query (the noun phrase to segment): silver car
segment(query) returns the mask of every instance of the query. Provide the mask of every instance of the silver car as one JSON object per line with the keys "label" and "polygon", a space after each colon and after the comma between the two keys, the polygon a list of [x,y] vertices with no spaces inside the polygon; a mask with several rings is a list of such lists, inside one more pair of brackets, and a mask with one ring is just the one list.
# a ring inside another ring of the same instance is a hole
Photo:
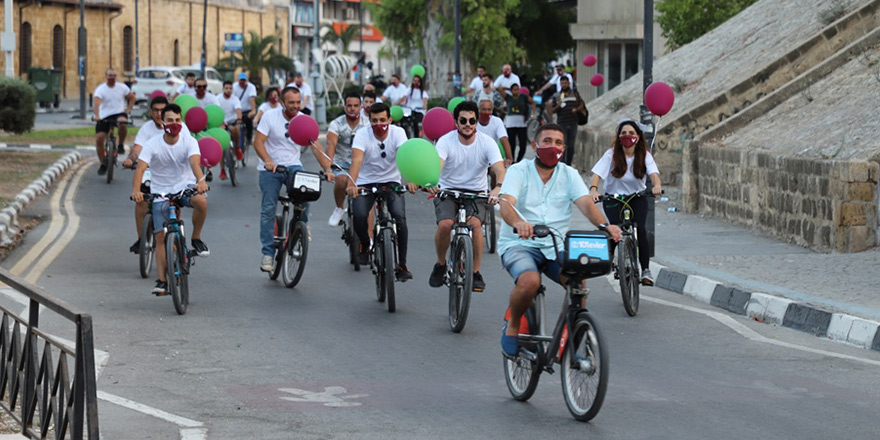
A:
{"label": "silver car", "polygon": [[[170,97],[174,94],[181,85],[185,84],[185,75],[190,72],[195,74],[197,78],[201,76],[199,66],[194,66],[153,66],[141,68],[136,77],[131,88],[136,97],[137,103],[144,103],[148,102],[152,93],[156,90],[160,90]],[[207,66],[206,73],[209,91],[216,95],[222,94],[222,86],[223,80],[219,73],[213,68]]]}

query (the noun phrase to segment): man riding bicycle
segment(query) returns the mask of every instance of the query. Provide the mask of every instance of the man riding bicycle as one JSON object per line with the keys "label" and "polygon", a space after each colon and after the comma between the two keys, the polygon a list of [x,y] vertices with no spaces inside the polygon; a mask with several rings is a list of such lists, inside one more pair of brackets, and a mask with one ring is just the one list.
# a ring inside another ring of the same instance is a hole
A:
{"label": "man riding bicycle", "polygon": [[[256,102],[256,97],[257,93],[255,85],[249,82],[246,73],[243,72],[238,74],[238,80],[233,86],[233,95],[237,97],[241,102],[242,118],[242,130],[244,130],[245,138],[246,142],[250,142],[253,136],[253,119],[256,114],[257,107]],[[237,145],[243,150],[244,145]],[[233,141],[239,143],[238,138]]]}
{"label": "man riding bicycle", "polygon": [[[476,130],[478,107],[473,101],[464,101],[454,108],[454,118],[457,130],[442,136],[435,146],[441,161],[440,188],[461,190],[475,192],[485,192],[489,189],[484,170],[489,166],[497,182],[490,194],[490,204],[497,204],[497,199],[505,174],[505,167],[495,141],[490,137]],[[434,202],[437,225],[435,236],[435,249],[438,257],[429,279],[429,285],[436,288],[443,285],[443,277],[446,271],[446,256],[450,243],[451,232],[458,210],[455,200],[451,199],[442,200],[434,198]],[[473,255],[474,259],[473,290],[479,292],[485,290],[485,283],[480,272],[480,266],[483,248],[482,224],[483,220],[483,207],[470,203],[466,208],[468,216],[468,223],[473,233]],[[430,192],[437,192],[437,188],[432,188]]]}
{"label": "man riding bicycle", "polygon": [[564,236],[568,229],[574,203],[584,216],[593,224],[611,234],[614,241],[619,241],[621,232],[619,227],[607,224],[604,216],[593,201],[585,184],[577,170],[559,161],[566,147],[562,127],[551,123],[540,127],[532,144],[537,158],[519,162],[508,168],[500,193],[503,223],[499,236],[498,247],[502,263],[515,282],[509,301],[510,317],[502,333],[501,344],[504,354],[515,356],[518,351],[518,336],[521,318],[532,302],[541,284],[541,272],[560,285],[560,257],[554,253],[553,237],[537,238],[533,236],[533,225],[544,224],[557,230]]}
{"label": "man riding bicycle", "polygon": [[[370,122],[361,118],[361,100],[357,92],[349,92],[345,97],[344,113],[332,121],[328,127],[327,140],[327,153],[333,162],[347,172],[351,168],[352,152],[351,147],[355,134],[359,129],[367,126]],[[347,176],[336,180],[334,188],[334,197],[336,206],[328,221],[330,226],[338,226],[345,213],[344,204],[346,195],[345,190],[349,182]]]}
{"label": "man riding bicycle", "polygon": [[[361,244],[359,256],[360,265],[369,265],[370,238],[367,223],[368,216],[376,200],[376,193],[358,198],[358,188],[369,187],[381,187],[392,188],[401,185],[401,176],[395,162],[398,149],[407,139],[404,129],[391,125],[390,109],[385,103],[376,103],[370,109],[370,128],[365,127],[357,131],[352,146],[352,161],[350,174],[354,182],[348,181],[347,194],[355,199],[353,203],[354,227]],[[398,257],[399,265],[396,269],[395,276],[400,281],[412,280],[412,275],[406,265],[408,234],[406,219],[404,197],[390,190],[386,195],[388,209],[396,224],[398,239]],[[417,185],[409,183],[408,188],[412,194],[415,190]]]}
{"label": "man riding bicycle", "polygon": [[[265,272],[272,272],[275,267],[274,251],[275,219],[278,199],[282,184],[289,187],[292,183],[293,172],[303,170],[301,159],[301,147],[291,140],[288,129],[291,120],[298,115],[302,99],[300,91],[294,87],[287,87],[281,91],[282,106],[267,111],[260,120],[254,142],[254,149],[261,161],[258,165],[261,194],[260,237],[262,255],[260,269]],[[315,139],[312,152],[325,171],[331,168],[332,163],[324,154],[322,145]],[[274,173],[279,165],[287,167],[288,173]],[[308,222],[308,209],[303,214],[303,221]],[[328,173],[328,178],[332,179],[332,173]]]}
{"label": "man riding bicycle", "polygon": [[[224,123],[228,129],[233,143],[232,147],[236,154],[238,161],[243,157],[241,149],[237,145],[239,137],[239,124],[242,119],[241,101],[233,95],[233,85],[231,81],[227,80],[223,84],[223,93],[217,97],[218,104],[224,110]],[[226,178],[225,155],[221,155],[221,161],[220,166],[221,170],[220,179],[225,180]]]}
{"label": "man riding bicycle", "polygon": [[107,135],[112,128],[108,120],[114,120],[119,123],[118,130],[118,153],[124,153],[124,143],[127,133],[127,125],[128,115],[131,111],[135,102],[135,94],[124,84],[117,84],[117,72],[112,68],[108,68],[105,73],[106,82],[97,87],[94,93],[94,119],[96,123],[96,150],[100,166],[98,170],[98,175],[105,175],[108,169],[104,163],[104,155],[111,152],[105,152],[105,143]]}
{"label": "man riding bicycle", "polygon": [[[182,205],[194,209],[193,222],[192,245],[198,256],[206,257],[210,254],[207,247],[200,239],[200,234],[206,218],[207,210],[207,200],[204,194],[208,189],[201,168],[201,158],[198,144],[194,138],[187,133],[182,132],[183,127],[180,107],[174,104],[168,104],[161,113],[164,126],[164,135],[151,138],[143,147],[133,181],[132,198],[138,204],[144,200],[140,182],[147,167],[151,168],[151,189],[153,194],[176,194],[188,188],[196,187],[200,194],[182,199]],[[152,205],[153,223],[156,239],[156,261],[159,278],[151,292],[159,296],[167,294],[166,264],[163,225],[168,220],[167,215],[168,200],[155,200]],[[195,186],[190,183],[189,175],[194,175],[197,179]]]}

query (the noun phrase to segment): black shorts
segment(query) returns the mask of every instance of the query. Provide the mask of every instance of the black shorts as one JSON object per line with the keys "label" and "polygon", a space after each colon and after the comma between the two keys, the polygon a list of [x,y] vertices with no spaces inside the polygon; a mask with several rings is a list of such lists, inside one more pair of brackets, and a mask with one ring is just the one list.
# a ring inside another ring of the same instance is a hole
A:
{"label": "black shorts", "polygon": [[107,117],[102,119],[97,122],[95,132],[98,133],[109,133],[111,126],[106,120],[108,119],[112,119],[114,120],[120,117],[126,117],[129,116],[125,113],[119,113]]}
{"label": "black shorts", "polygon": [[[445,219],[449,219],[456,223],[458,209],[454,198],[449,198],[442,200],[439,198],[434,198],[435,214],[437,223]],[[486,210],[485,203],[481,201],[470,200],[466,200],[465,205],[466,213],[469,220],[472,217],[476,217],[480,220],[481,224],[485,222]]]}

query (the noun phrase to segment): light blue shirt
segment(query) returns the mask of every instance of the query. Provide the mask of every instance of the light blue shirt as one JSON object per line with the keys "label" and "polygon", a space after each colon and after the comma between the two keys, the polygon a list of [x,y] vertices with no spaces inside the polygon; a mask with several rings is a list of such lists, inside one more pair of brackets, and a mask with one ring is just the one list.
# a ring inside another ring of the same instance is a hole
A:
{"label": "light blue shirt", "polygon": [[[507,169],[500,194],[507,194],[517,199],[516,207],[523,219],[533,225],[540,224],[546,225],[558,231],[563,237],[568,230],[574,201],[590,194],[578,171],[572,167],[560,162],[546,184],[540,178],[534,160],[524,160],[513,165]],[[499,255],[503,255],[510,247],[517,245],[540,248],[548,259],[555,260],[552,236],[530,240],[522,240],[506,222],[502,222],[498,243]]]}

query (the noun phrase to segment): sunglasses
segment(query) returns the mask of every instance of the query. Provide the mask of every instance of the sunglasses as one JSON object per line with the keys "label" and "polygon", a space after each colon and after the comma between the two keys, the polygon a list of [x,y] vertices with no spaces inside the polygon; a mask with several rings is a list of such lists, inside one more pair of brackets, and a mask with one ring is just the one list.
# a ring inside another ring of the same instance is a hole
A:
{"label": "sunglasses", "polygon": [[204,89],[208,87],[205,85],[196,85],[195,88],[198,89]]}
{"label": "sunglasses", "polygon": [[476,118],[472,118],[468,119],[463,117],[460,117],[458,121],[460,125],[476,125],[477,121],[477,119]]}
{"label": "sunglasses", "polygon": [[290,122],[288,122],[284,124],[284,136],[285,138],[289,138],[290,137],[289,130],[289,126]]}
{"label": "sunglasses", "polygon": [[117,75],[108,75],[107,78],[117,78]]}
{"label": "sunglasses", "polygon": [[379,147],[381,151],[381,155],[379,155],[383,158],[386,158],[387,155],[385,151],[384,152],[385,147],[384,143],[380,143],[379,146]]}

